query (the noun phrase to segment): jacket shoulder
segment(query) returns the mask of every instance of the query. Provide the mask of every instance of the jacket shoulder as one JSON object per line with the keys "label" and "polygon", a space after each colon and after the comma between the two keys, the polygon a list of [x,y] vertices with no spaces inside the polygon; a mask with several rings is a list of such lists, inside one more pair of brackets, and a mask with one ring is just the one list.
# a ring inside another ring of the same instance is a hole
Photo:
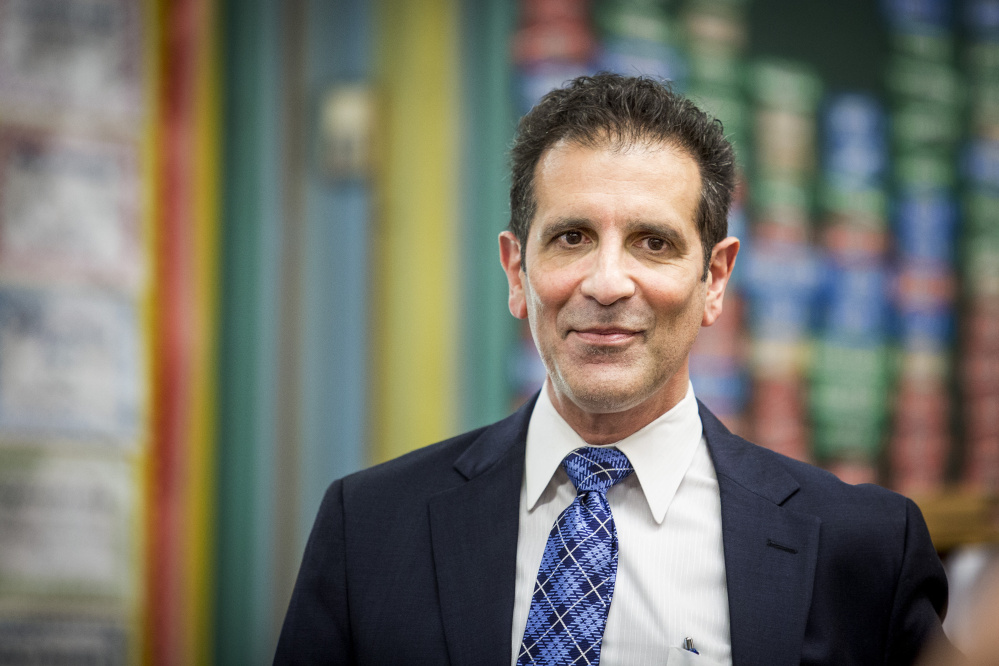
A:
{"label": "jacket shoulder", "polygon": [[344,498],[372,499],[379,503],[404,498],[413,499],[430,496],[471,479],[503,461],[512,462],[511,454],[522,453],[528,425],[536,396],[508,417],[489,425],[472,430],[416,450],[348,476],[343,479]]}
{"label": "jacket shoulder", "polygon": [[900,494],[874,484],[848,484],[829,471],[760,446],[731,433],[707,408],[701,405],[701,418],[717,472],[753,492],[766,495],[779,504],[806,510],[825,519],[840,516],[866,516],[904,520],[912,502]]}
{"label": "jacket shoulder", "polygon": [[374,494],[412,494],[424,495],[444,489],[461,481],[463,477],[455,468],[455,463],[474,441],[487,430],[488,426],[466,432],[439,442],[418,449],[349,475],[342,479],[344,494],[348,496]]}
{"label": "jacket shoulder", "polygon": [[851,484],[844,481],[833,473],[809,463],[795,459],[747,442],[747,445],[755,446],[771,458],[774,464],[779,464],[800,483],[803,495],[826,498],[825,501],[837,501],[849,504],[858,503],[863,506],[882,505],[903,508],[907,498],[882,486],[871,483]]}

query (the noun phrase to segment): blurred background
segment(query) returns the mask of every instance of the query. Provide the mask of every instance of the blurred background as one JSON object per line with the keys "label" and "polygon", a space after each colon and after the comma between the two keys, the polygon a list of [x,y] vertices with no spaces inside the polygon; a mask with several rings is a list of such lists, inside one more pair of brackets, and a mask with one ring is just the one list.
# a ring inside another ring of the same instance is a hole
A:
{"label": "blurred background", "polygon": [[739,153],[742,182],[729,225],[743,244],[722,320],[702,334],[691,361],[695,391],[734,430],[761,444],[830,469],[849,482],[876,482],[916,498],[950,570],[953,589],[949,632],[959,643],[966,638],[979,582],[995,564],[999,522],[999,0],[232,0],[0,0],[0,664],[269,664],[311,522],[330,480],[505,415],[540,386],[544,374],[526,326],[509,316],[495,237],[508,221],[506,154],[517,119],[546,91],[579,74],[605,70],[665,77],[722,120]]}

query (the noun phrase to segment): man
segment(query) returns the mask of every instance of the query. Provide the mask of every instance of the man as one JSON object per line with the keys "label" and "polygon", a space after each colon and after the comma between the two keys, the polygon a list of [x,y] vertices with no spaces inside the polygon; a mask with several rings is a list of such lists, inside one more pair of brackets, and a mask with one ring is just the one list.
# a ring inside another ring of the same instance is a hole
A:
{"label": "man", "polygon": [[698,330],[718,319],[740,242],[728,236],[726,219],[734,180],[734,158],[719,124],[667,88],[649,79],[600,75],[583,77],[547,95],[520,123],[513,153],[510,230],[500,234],[500,258],[509,283],[509,307],[514,316],[527,319],[549,375],[541,393],[507,419],[334,482],[327,492],[306,551],[278,648],[276,663],[443,664],[601,663],[606,664],[911,664],[924,641],[938,636],[947,592],[944,574],[915,504],[876,486],[848,486],[826,473],[734,437],[693,395],[688,376],[688,356]]}

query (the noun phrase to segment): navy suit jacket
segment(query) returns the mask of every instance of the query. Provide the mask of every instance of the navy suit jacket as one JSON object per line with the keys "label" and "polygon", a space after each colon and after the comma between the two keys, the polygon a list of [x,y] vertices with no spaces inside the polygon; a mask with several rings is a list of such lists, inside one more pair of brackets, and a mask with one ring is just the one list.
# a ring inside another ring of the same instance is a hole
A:
{"label": "navy suit jacket", "polygon": [[[309,540],[278,645],[275,664],[434,664],[510,666],[519,502],[531,401],[509,418],[336,481],[328,489]],[[730,433],[702,404],[699,412],[719,483],[734,665],[853,664],[909,664],[925,641],[939,633],[948,584],[918,508],[910,500],[874,485],[849,486],[826,472],[758,447]]]}

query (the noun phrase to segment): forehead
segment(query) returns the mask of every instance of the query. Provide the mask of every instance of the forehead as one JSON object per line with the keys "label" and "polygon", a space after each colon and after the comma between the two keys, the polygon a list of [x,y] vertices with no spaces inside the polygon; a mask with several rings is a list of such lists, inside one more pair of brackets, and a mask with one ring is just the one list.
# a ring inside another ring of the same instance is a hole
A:
{"label": "forehead", "polygon": [[657,159],[664,162],[687,162],[697,170],[697,162],[687,150],[672,142],[646,137],[631,137],[605,134],[594,139],[580,138],[564,138],[554,143],[542,152],[535,167],[535,180],[555,161],[564,160],[574,162],[589,158],[599,158],[607,160],[618,158],[640,157],[651,160]]}
{"label": "forehead", "polygon": [[532,232],[537,223],[550,222],[553,217],[577,217],[594,221],[630,218],[676,224],[697,235],[696,214],[701,200],[701,180],[698,165],[688,152],[671,144],[657,141],[581,143],[563,140],[555,144],[541,156],[535,170],[534,184],[536,209],[532,224]]}

